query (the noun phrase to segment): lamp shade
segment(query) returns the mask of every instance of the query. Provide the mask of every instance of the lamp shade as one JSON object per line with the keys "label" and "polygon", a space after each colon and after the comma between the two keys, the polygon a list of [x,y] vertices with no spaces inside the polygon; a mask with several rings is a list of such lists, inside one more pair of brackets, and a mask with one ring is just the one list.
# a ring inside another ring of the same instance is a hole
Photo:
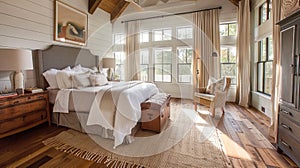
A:
{"label": "lamp shade", "polygon": [[32,53],[30,50],[14,49],[0,49],[0,70],[5,71],[12,70],[16,71],[33,69]]}
{"label": "lamp shade", "polygon": [[115,68],[115,59],[113,58],[104,58],[102,59],[103,67],[104,68]]}

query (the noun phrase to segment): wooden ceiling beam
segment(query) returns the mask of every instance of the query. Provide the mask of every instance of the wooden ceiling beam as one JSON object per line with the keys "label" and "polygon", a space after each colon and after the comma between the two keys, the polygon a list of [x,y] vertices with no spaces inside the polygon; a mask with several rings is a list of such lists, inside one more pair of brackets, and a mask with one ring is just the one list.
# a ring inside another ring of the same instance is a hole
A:
{"label": "wooden ceiling beam", "polygon": [[238,7],[239,3],[240,0],[229,0],[230,2],[234,4],[234,5]]}
{"label": "wooden ceiling beam", "polygon": [[88,5],[89,9],[88,10],[90,14],[93,14],[97,8],[100,4],[102,0],[89,0],[89,4]]}
{"label": "wooden ceiling beam", "polygon": [[121,14],[126,8],[130,3],[124,0],[120,0],[117,4],[113,11],[111,13],[111,21],[112,21],[119,17]]}

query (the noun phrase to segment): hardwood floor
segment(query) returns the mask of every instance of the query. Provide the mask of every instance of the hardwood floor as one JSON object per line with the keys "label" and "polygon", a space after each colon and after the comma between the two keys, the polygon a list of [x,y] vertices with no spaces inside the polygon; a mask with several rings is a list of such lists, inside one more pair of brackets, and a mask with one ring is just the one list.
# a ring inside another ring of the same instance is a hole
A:
{"label": "hardwood floor", "polygon": [[[221,118],[217,127],[223,147],[223,150],[227,157],[228,167],[296,167],[295,164],[286,157],[277,153],[276,150],[269,142],[274,142],[274,140],[268,138],[268,126],[269,122],[268,118],[253,109],[248,110],[231,103],[226,104],[225,113]],[[49,128],[47,124],[43,124],[32,129],[4,138],[0,139],[0,167],[105,167],[102,163],[99,164],[84,160],[43,145],[42,141],[50,137],[52,137],[68,129],[63,127],[58,127],[53,125]],[[175,107],[182,102],[184,107],[187,108],[193,109],[193,105],[191,100],[171,99],[171,106]],[[216,115],[222,111],[217,110]]]}

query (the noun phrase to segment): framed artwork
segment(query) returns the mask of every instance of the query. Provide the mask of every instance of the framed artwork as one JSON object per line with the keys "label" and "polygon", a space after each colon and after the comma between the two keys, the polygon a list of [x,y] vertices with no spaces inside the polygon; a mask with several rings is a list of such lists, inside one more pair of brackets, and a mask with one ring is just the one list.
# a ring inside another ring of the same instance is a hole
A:
{"label": "framed artwork", "polygon": [[74,44],[81,45],[86,45],[88,27],[88,16],[87,14],[59,1],[55,1],[55,20],[54,27],[55,25],[54,40],[56,41]]}

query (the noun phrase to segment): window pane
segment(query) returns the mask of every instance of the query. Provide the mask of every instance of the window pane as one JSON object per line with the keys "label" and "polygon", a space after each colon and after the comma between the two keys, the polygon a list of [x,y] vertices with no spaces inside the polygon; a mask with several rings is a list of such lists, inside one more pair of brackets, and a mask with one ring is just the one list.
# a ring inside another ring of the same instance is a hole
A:
{"label": "window pane", "polygon": [[228,62],[228,48],[221,48],[221,60],[220,58],[221,63],[225,63]]}
{"label": "window pane", "polygon": [[182,48],[178,48],[177,50],[178,60],[179,63],[184,63],[186,59],[186,49]]}
{"label": "window pane", "polygon": [[163,63],[172,63],[172,49],[164,49],[163,52]]}
{"label": "window pane", "polygon": [[272,62],[266,62],[265,65],[265,81],[264,88],[264,92],[271,95],[272,81]]}
{"label": "window pane", "polygon": [[155,55],[155,63],[163,63],[163,58],[162,51],[164,50],[160,49],[155,49],[154,53]]}
{"label": "window pane", "polygon": [[266,39],[263,39],[263,40],[259,42],[260,46],[260,61],[266,61],[266,57],[267,57],[266,53],[267,49],[266,43]]}
{"label": "window pane", "polygon": [[261,23],[265,22],[267,19],[267,3],[266,2],[261,6],[260,10],[261,8]]}
{"label": "window pane", "polygon": [[154,33],[154,41],[162,41],[162,30],[155,30]]}
{"label": "window pane", "polygon": [[232,78],[232,80],[231,84],[236,84],[236,64],[221,64],[221,77],[228,77]]}
{"label": "window pane", "polygon": [[155,70],[155,80],[154,78],[155,81],[162,82],[163,80],[163,74],[162,65],[155,64],[154,66]]}
{"label": "window pane", "polygon": [[187,51],[187,62],[185,63],[192,63],[193,57],[193,49],[192,48],[188,48]]}
{"label": "window pane", "polygon": [[171,69],[171,65],[168,65],[164,64],[163,67],[163,82],[171,82],[171,72],[172,74]]}
{"label": "window pane", "polygon": [[177,31],[177,38],[180,39],[185,39],[185,29],[183,28],[178,28]]}
{"label": "window pane", "polygon": [[165,29],[163,32],[163,40],[171,40],[172,32],[172,30],[170,29]]}
{"label": "window pane", "polygon": [[233,48],[229,48],[229,62],[232,63],[236,63],[236,47],[231,47]]}
{"label": "window pane", "polygon": [[148,70],[148,65],[140,65],[140,70],[141,80],[144,81],[148,81],[149,77],[148,79],[148,73],[149,75]]}
{"label": "window pane", "polygon": [[191,73],[191,64],[179,64],[178,67],[178,81],[181,83],[190,83],[191,81],[192,76]]}
{"label": "window pane", "polygon": [[229,24],[229,36],[236,36],[237,26],[236,24]]}
{"label": "window pane", "polygon": [[228,36],[228,24],[223,24],[221,25],[220,26],[220,36]]}
{"label": "window pane", "polygon": [[192,39],[193,37],[193,29],[194,28],[190,27],[186,29],[186,38],[188,39]]}
{"label": "window pane", "polygon": [[257,79],[257,89],[258,91],[263,92],[263,63],[258,63],[258,68],[257,69],[258,71],[257,76],[258,74]]}
{"label": "window pane", "polygon": [[273,60],[273,42],[272,37],[267,38],[269,39],[268,44],[268,60]]}
{"label": "window pane", "polygon": [[149,64],[149,50],[148,49],[144,49],[140,51],[140,64]]}

